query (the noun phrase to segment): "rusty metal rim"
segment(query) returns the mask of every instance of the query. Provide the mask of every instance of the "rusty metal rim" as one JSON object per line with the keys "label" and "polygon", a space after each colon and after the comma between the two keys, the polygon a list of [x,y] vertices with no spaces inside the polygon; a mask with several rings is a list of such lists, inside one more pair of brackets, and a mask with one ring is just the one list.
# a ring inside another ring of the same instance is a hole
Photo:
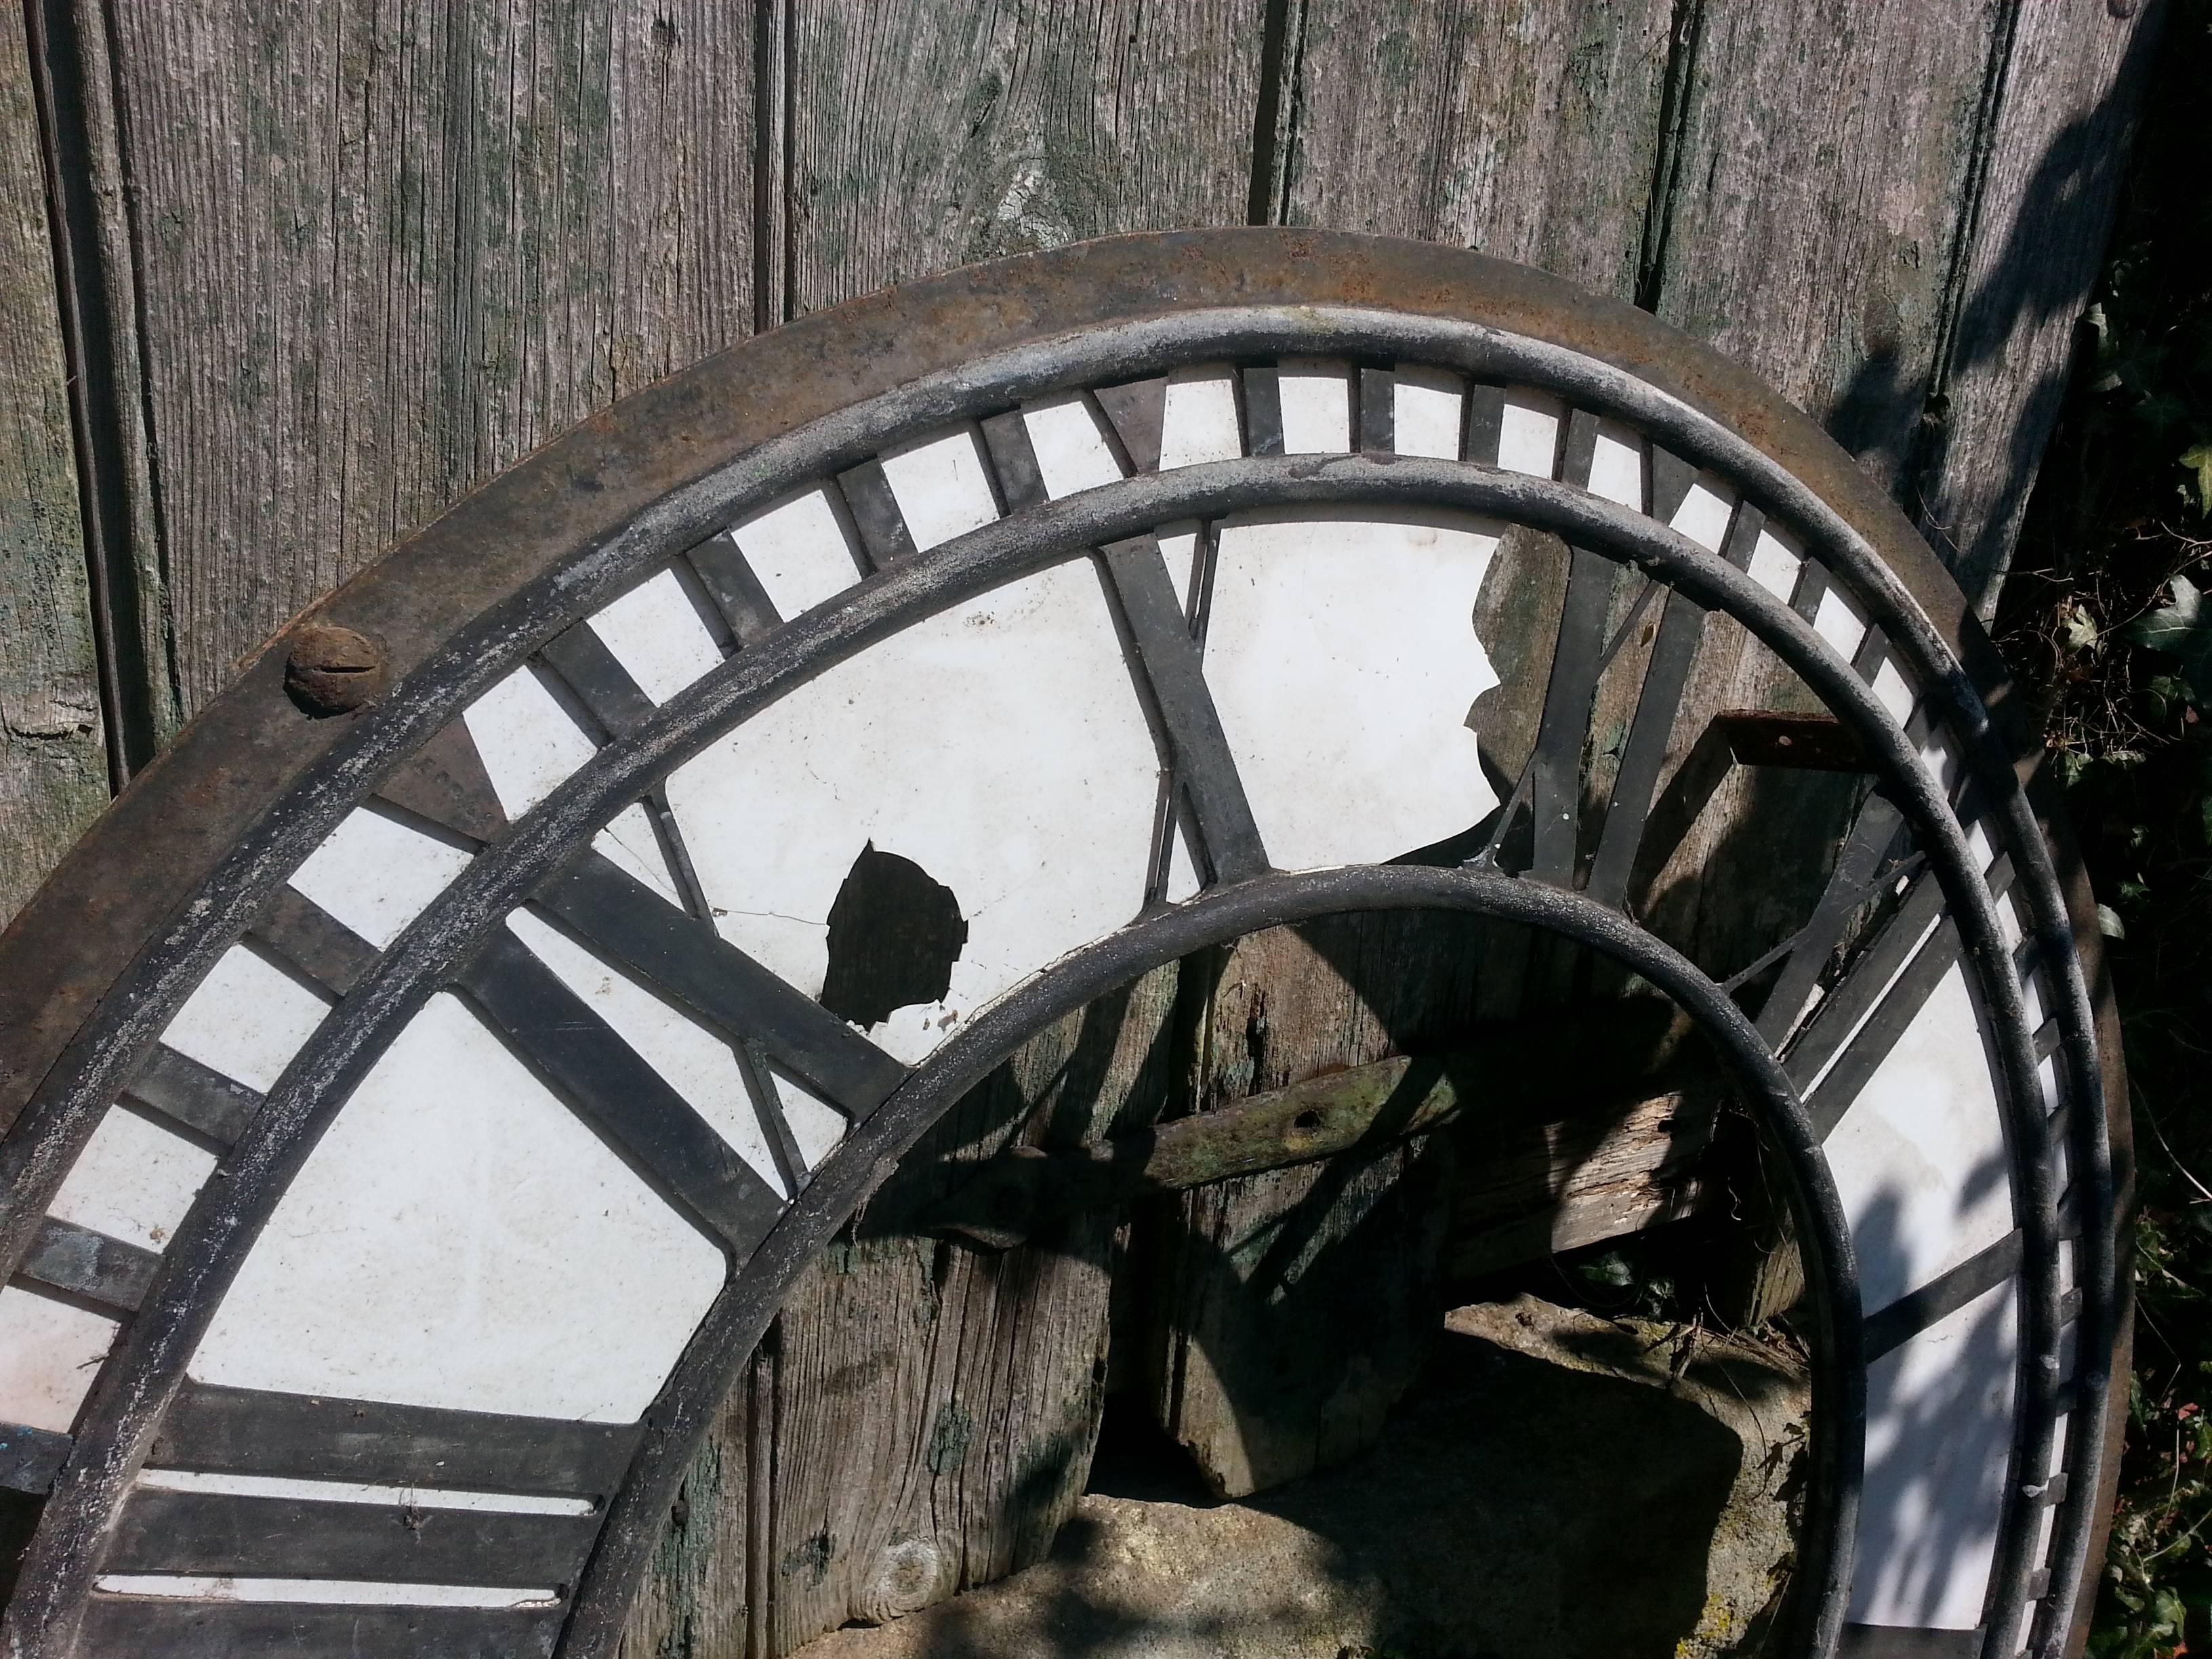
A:
{"label": "rusty metal rim", "polygon": [[[1729,437],[1739,465],[1780,479],[1773,500],[1797,491],[1843,530],[1844,552],[1864,549],[1878,577],[1886,565],[1911,603],[1897,615],[1941,670],[1928,684],[1974,711],[2003,690],[1993,655],[1927,549],[1846,456],[1768,389],[1640,313],[1579,294],[1543,276],[1456,251],[1316,233],[1224,231],[1129,238],[985,266],[854,303],[722,355],[587,424],[466,501],[328,603],[326,615],[385,637],[400,669],[441,665],[424,653],[462,618],[478,618],[465,649],[511,659],[620,578],[606,569],[627,526],[653,501],[716,472],[713,454],[741,454],[816,410],[867,395],[963,350],[963,337],[995,340],[1251,297],[1334,300],[1364,309],[1381,293],[1403,311],[1368,314],[1410,326],[1471,331],[1495,342],[1516,331],[1624,380],[1651,381],[1667,409],[1622,410],[1651,430],[1728,420],[1758,436],[1756,443]],[[108,1014],[147,990],[143,972],[118,972],[118,950],[137,950],[142,971],[178,937],[158,924],[249,823],[289,786],[303,817],[332,822],[436,723],[437,714],[395,722],[390,709],[349,724],[347,737],[306,726],[271,694],[272,656],[256,665],[112,812],[10,932],[9,950],[41,954],[40,980],[76,988],[0,1040],[0,1103],[20,1098],[68,1036],[59,1026],[112,981]],[[2045,961],[2057,966],[2079,1140],[2075,1170],[2093,1203],[2086,1281],[2111,1285],[2112,1198],[2086,984],[2073,952],[2094,959],[2095,939],[2082,929],[2078,878],[2066,898],[2031,881]],[[100,895],[100,851],[107,840],[170,848],[144,894]],[[2101,1502],[2075,1506],[2053,1547],[2074,1582]],[[550,544],[582,550],[535,608],[525,603]],[[2001,788],[2019,848],[2033,864],[2044,858],[2026,802]],[[2084,1381],[2100,1389],[2114,1331],[2083,1329]],[[648,455],[645,431],[659,418],[676,430]],[[204,769],[250,754],[254,762],[217,781]],[[1507,326],[1475,330],[1455,317],[1486,312]],[[464,554],[498,545],[525,549],[466,563]],[[443,667],[451,673],[461,640],[446,637]],[[1966,745],[1969,762],[1992,763],[1980,741]],[[633,562],[676,550],[629,546]],[[2109,1047],[2101,1061],[2115,1084],[2118,1057]],[[218,797],[195,814],[197,791]],[[595,583],[574,580],[597,560]],[[2124,1115],[2108,1107],[2123,1142]]]}
{"label": "rusty metal rim", "polygon": [[1814,1466],[1801,1539],[1802,1590],[1793,1593],[1792,1616],[1808,1659],[1832,1656],[1849,1600],[1863,1452],[1865,1380],[1856,1270],[1843,1208],[1804,1107],[1771,1053],[1727,993],[1662,940],[1596,902],[1530,880],[1465,869],[1370,866],[1256,877],[1158,912],[1075,953],[1001,1000],[954,1036],[854,1133],[848,1147],[810,1183],[713,1307],[650,1417],[651,1430],[580,1583],[559,1651],[570,1659],[602,1659],[619,1641],[627,1610],[681,1480],[736,1370],[761,1340],[793,1281],[874,1189],[883,1176],[950,1107],[1040,1030],[1151,969],[1260,928],[1355,911],[1447,909],[1516,922],[1571,939],[1630,967],[1676,1001],[1712,1042],[1753,1113],[1772,1130],[1788,1174],[1790,1202],[1808,1243],[1815,1303]]}
{"label": "rusty metal rim", "polygon": [[[387,1041],[491,927],[619,805],[729,727],[831,665],[935,610],[1077,550],[1166,521],[1253,507],[1313,504],[1455,507],[1549,530],[1666,577],[1745,623],[1852,724],[1924,836],[1973,956],[1984,966],[2004,958],[1991,901],[1944,798],[1872,692],[1795,611],[1730,563],[1645,517],[1571,486],[1466,463],[1341,457],[1243,459],[1149,476],[1024,510],[884,572],[720,665],[669,702],[645,732],[600,752],[460,877],[412,924],[300,1052],[227,1164],[221,1203],[197,1209],[172,1243],[156,1291],[130,1328],[95,1394],[42,1540],[33,1614],[69,1620],[94,1571],[89,1549],[70,1553],[62,1538],[96,1539],[143,1450],[219,1295],[317,1137]],[[2002,972],[1983,989],[1996,1000],[2007,1044],[2008,1097],[2034,1077],[2015,985]],[[2029,1260],[2047,1281],[2049,1253],[2031,1244]],[[2034,1240],[2038,1218],[2031,1208],[2022,1224]]]}

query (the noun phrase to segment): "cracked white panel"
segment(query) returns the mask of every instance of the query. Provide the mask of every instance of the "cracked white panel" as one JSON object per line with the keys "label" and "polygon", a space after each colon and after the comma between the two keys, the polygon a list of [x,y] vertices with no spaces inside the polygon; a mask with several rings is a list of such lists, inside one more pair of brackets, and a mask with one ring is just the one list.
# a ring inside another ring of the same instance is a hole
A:
{"label": "cracked white panel", "polygon": [[1498,466],[1550,479],[1555,476],[1565,411],[1563,401],[1528,388],[1509,388],[1503,396]]}
{"label": "cracked white panel", "polygon": [[598,1506],[592,1499],[532,1494],[493,1492],[438,1486],[398,1486],[363,1483],[147,1468],[135,1483],[141,1489],[254,1498],[292,1498],[374,1506],[398,1505],[422,1510],[580,1516],[592,1515]]}
{"label": "cracked white panel", "polygon": [[292,876],[289,884],[356,934],[380,949],[389,945],[472,860],[470,853],[414,830],[368,806],[352,811]]}
{"label": "cracked white panel", "polygon": [[942,1001],[896,1012],[871,1034],[904,1060],[918,1060],[985,1001],[1065,953],[1127,922],[1144,898],[1160,762],[1092,562],[1079,558],[1021,579],[916,625],[799,688],[670,776],[667,792],[722,933],[808,995],[819,995],[826,975],[828,913],[864,847],[910,860],[952,893],[969,932]]}
{"label": "cracked white panel", "polygon": [[109,1594],[142,1597],[242,1602],[507,1609],[557,1606],[559,1591],[554,1587],[493,1587],[442,1585],[429,1583],[295,1578],[106,1573],[95,1580],[95,1588]]}
{"label": "cracked white panel", "polygon": [[1211,365],[1183,368],[1170,372],[1164,392],[1160,467],[1162,471],[1206,462],[1239,459],[1243,452],[1235,372],[1226,366]]}
{"label": "cracked white panel", "polygon": [[653,1399],[724,1280],[723,1254],[653,1193],[453,995],[439,994],[400,1035],[341,1110],[278,1204],[216,1312],[187,1373],[207,1383],[589,1421],[634,1422]]}
{"label": "cracked white panel", "polygon": [[1321,512],[1297,520],[1233,520],[1221,528],[1206,654],[1206,675],[1269,858],[1279,868],[1300,869],[1388,860],[1468,829],[1498,805],[1466,721],[1470,705],[1498,679],[1473,628],[1474,602],[1498,542],[1495,525],[1447,512],[1381,523]]}
{"label": "cracked white panel", "polygon": [[916,550],[925,550],[994,520],[999,516],[978,435],[972,428],[963,428],[951,433],[923,440],[880,456],[880,464]]}
{"label": "cracked white panel", "polygon": [[1969,1631],[1978,1625],[1997,1542],[2011,1439],[2017,1338],[2014,1281],[2008,1280],[1869,1366],[1866,1459],[1849,1620],[1882,1626]]}
{"label": "cracked white panel", "polygon": [[230,1078],[265,1093],[320,1023],[330,1006],[293,978],[242,945],[229,948],[176,1013],[160,1040],[167,1046]]}
{"label": "cracked white panel", "polygon": [[1670,527],[1711,551],[1721,551],[1734,514],[1734,502],[1727,495],[1710,486],[1703,477],[1691,485],[1670,522]]}
{"label": "cracked white panel", "polygon": [[589,619],[589,625],[643,692],[657,704],[666,702],[720,664],[722,654],[680,580],[672,570],[663,570],[604,607]]}
{"label": "cracked white panel", "polygon": [[1394,449],[1397,454],[1456,460],[1460,458],[1464,413],[1464,386],[1459,375],[1441,368],[1408,365],[1396,370],[1392,416]]}
{"label": "cracked white panel", "polygon": [[0,1286],[0,1420],[56,1432],[70,1432],[78,1410],[114,1340],[118,1322],[21,1285]]}
{"label": "cracked white panel", "polygon": [[215,1157],[202,1147],[119,1104],[104,1115],[55,1196],[49,1212],[58,1218],[150,1250],[162,1250],[216,1164]]}
{"label": "cracked white panel", "polygon": [[772,1082],[793,1139],[807,1170],[815,1169],[842,1139],[849,1125],[844,1116],[794,1079],[772,1066],[769,1069]]}
{"label": "cracked white panel", "polygon": [[1352,374],[1346,364],[1317,360],[1285,359],[1279,366],[1279,389],[1285,453],[1348,453],[1352,448]]}
{"label": "cracked white panel", "polygon": [[1589,485],[1591,493],[1642,513],[1645,507],[1645,470],[1643,437],[1633,428],[1612,420],[1601,420],[1595,436]]}
{"label": "cracked white panel", "polygon": [[793,618],[852,586],[862,578],[848,527],[823,486],[815,486],[769,505],[734,526],[731,535],[782,617]]}
{"label": "cracked white panel", "polygon": [[1824,591],[1815,609],[1814,624],[1816,631],[1846,662],[1853,659],[1869,629],[1863,607],[1832,580]]}
{"label": "cracked white panel", "polygon": [[1043,486],[1049,496],[1056,498],[1120,481],[1124,475],[1100,422],[1085,397],[1077,394],[1025,407],[1022,414]]}
{"label": "cracked white panel", "polygon": [[509,915],[506,925],[544,965],[582,1000],[776,1191],[784,1191],[735,1053],[721,1038],[526,910]]}
{"label": "cracked white panel", "polygon": [[[534,807],[596,753],[596,745],[527,664],[495,685],[466,710],[464,717],[503,811],[513,820]],[[679,903],[678,888],[643,807],[634,805],[620,811],[594,838],[592,847],[632,875]]]}
{"label": "cracked white panel", "polygon": [[1960,965],[1954,963],[1830,1134],[1823,1147],[1850,1224],[1865,1312],[1875,1313],[2001,1238],[2014,1225],[1994,1065]]}
{"label": "cracked white panel", "polygon": [[1804,562],[1794,538],[1771,522],[1760,531],[1748,567],[1748,574],[1786,605],[1791,603]]}

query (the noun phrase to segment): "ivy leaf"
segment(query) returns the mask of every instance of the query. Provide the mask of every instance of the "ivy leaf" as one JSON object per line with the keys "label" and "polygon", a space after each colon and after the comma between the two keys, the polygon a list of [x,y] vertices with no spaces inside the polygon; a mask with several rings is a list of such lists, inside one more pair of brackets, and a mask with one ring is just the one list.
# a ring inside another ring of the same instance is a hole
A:
{"label": "ivy leaf", "polygon": [[2197,501],[2200,511],[2212,510],[2212,443],[2198,443],[2183,453],[2178,461],[2180,465],[2192,469],[2196,475]]}
{"label": "ivy leaf", "polygon": [[[2201,708],[2212,708],[2212,608],[2206,607],[2203,592],[2186,577],[2178,574],[2170,580],[2174,602],[2139,617],[2127,630],[2127,638],[2138,646],[2179,658],[2192,700]],[[2208,460],[2212,460],[2212,446],[2207,446]]]}

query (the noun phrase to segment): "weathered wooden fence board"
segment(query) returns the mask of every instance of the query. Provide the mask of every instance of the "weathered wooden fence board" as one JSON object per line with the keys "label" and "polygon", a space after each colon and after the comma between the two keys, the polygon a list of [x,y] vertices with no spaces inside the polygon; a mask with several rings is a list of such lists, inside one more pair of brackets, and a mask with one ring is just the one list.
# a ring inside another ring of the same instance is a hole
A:
{"label": "weathered wooden fence board", "polygon": [[859,0],[795,0],[790,9],[792,118],[787,185],[791,315],[800,314],[901,280],[981,259],[1121,231],[1242,222],[1247,210],[1251,137],[1261,85],[1262,0],[1196,0],[1166,7],[1130,0],[956,0],[930,5],[885,6]]}
{"label": "weathered wooden fence board", "polygon": [[304,7],[137,6],[115,10],[123,136],[131,164],[147,405],[159,451],[160,507],[179,681],[188,712],[225,681],[234,661],[295,612],[468,489],[588,412],[754,328],[752,18],[717,4],[521,7],[328,2]]}
{"label": "weathered wooden fence board", "polygon": [[1673,0],[1449,0],[1436,5],[1419,0],[1306,0],[1293,57],[1297,77],[1279,216],[1282,222],[1441,240],[1544,267],[1625,301],[1636,297],[1647,210],[1660,154]]}
{"label": "weathered wooden fence board", "polygon": [[82,532],[35,97],[21,18],[0,21],[0,920],[13,914],[107,798],[109,778],[99,696],[97,656]]}

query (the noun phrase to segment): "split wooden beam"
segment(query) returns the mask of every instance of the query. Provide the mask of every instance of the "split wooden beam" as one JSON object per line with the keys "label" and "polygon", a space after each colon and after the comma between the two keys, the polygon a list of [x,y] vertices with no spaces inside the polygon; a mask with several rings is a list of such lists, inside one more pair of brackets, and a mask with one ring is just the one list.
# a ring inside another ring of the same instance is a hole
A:
{"label": "split wooden beam", "polygon": [[1501,1041],[1429,1055],[1401,1056],[1314,1078],[1206,1113],[1055,1151],[1017,1146],[992,1159],[920,1218],[918,1230],[993,1251],[1013,1248],[1063,1217],[1113,1209],[1242,1176],[1325,1160],[1460,1125],[1462,1158],[1448,1253],[1455,1273],[1485,1272],[1686,1215],[1699,1207],[1706,1193],[1693,1168],[1711,1141],[1720,1087],[1710,1078],[1647,1079],[1613,1099],[1583,1100],[1547,1116],[1526,1099],[1524,1043],[1509,1060]]}

